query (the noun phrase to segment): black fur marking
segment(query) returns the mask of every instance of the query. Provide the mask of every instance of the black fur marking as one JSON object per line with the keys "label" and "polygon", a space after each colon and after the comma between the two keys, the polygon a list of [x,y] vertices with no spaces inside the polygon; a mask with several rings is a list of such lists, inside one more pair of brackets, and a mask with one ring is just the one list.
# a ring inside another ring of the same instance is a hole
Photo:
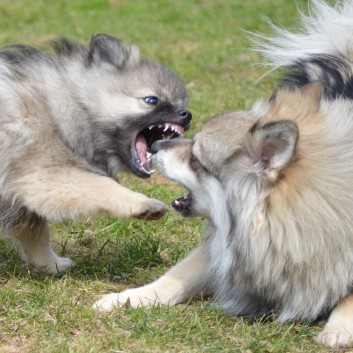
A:
{"label": "black fur marking", "polygon": [[[149,126],[152,125],[164,123],[174,123],[185,127],[184,121],[178,113],[178,108],[168,102],[162,102],[154,110],[143,116],[140,115],[127,117],[121,123],[119,127],[114,128],[111,126],[96,126],[97,130],[101,131],[100,136],[106,136],[102,140],[95,152],[95,157],[93,161],[99,167],[104,169],[104,165],[109,166],[109,159],[115,156],[119,156],[119,157],[129,169],[142,178],[147,177],[138,169],[136,169],[136,163],[132,154],[133,147],[132,146],[137,133]],[[106,166],[105,170],[108,174],[109,172]]]}
{"label": "black fur marking", "polygon": [[56,55],[59,56],[72,56],[77,54],[78,53],[86,53],[87,55],[88,51],[87,48],[81,44],[77,42],[75,42],[64,37],[60,37],[59,39],[52,41],[48,43],[53,49]]}
{"label": "black fur marking", "polygon": [[259,126],[259,121],[256,121],[249,130],[250,133],[253,134],[254,134],[257,129]]}
{"label": "black fur marking", "polygon": [[333,100],[339,98],[344,98],[353,99],[353,79],[352,66],[351,62],[344,58],[331,55],[315,55],[308,59],[296,61],[298,62],[291,67],[289,73],[285,75],[280,86],[290,88],[301,87],[311,82],[319,81],[323,88],[323,94],[326,99]]}
{"label": "black fur marking", "polygon": [[0,50],[0,57],[12,65],[21,64],[30,60],[33,62],[44,62],[48,64],[53,63],[57,63],[57,58],[68,57],[66,58],[78,56],[87,59],[89,54],[88,48],[78,42],[62,37],[61,37],[56,40],[48,41],[46,46],[42,47],[41,50],[28,45],[18,44],[7,46]]}
{"label": "black fur marking", "polygon": [[0,57],[8,63],[15,67],[30,62],[38,64],[39,63],[44,63],[48,65],[53,65],[58,64],[58,57],[68,57],[79,56],[84,58],[88,56],[88,49],[79,43],[75,42],[63,37],[59,38],[60,39],[47,42],[48,46],[42,50],[26,45],[18,44],[7,46],[0,50]]}
{"label": "black fur marking", "polygon": [[47,53],[44,53],[30,46],[24,45],[11,45],[4,48],[0,50],[0,58],[4,59],[7,62],[13,65],[19,65],[28,60],[29,58],[41,61],[47,62],[50,57]]}

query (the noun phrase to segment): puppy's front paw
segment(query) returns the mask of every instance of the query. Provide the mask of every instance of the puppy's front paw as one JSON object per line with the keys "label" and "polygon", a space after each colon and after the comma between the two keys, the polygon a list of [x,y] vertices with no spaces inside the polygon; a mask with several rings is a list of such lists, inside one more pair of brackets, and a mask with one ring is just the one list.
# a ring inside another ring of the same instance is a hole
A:
{"label": "puppy's front paw", "polygon": [[167,208],[165,204],[160,201],[153,199],[147,199],[147,200],[141,203],[140,205],[140,209],[139,213],[132,215],[136,218],[146,220],[155,220],[159,219],[167,212]]}

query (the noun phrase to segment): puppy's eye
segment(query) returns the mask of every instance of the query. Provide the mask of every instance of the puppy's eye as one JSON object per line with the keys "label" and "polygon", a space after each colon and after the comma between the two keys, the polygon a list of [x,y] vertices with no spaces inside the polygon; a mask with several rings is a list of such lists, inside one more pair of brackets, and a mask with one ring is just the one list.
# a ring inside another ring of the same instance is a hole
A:
{"label": "puppy's eye", "polygon": [[150,105],[153,105],[154,106],[158,104],[159,102],[159,101],[158,97],[154,96],[143,97],[144,102]]}

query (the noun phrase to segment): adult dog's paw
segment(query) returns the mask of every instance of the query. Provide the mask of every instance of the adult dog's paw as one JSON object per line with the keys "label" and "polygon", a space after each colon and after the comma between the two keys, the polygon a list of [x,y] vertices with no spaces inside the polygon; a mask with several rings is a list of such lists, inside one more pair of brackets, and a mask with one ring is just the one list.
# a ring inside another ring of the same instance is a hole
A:
{"label": "adult dog's paw", "polygon": [[103,312],[109,312],[113,310],[115,308],[120,306],[119,303],[119,294],[117,293],[112,293],[104,295],[100,300],[99,300],[94,303],[93,308],[95,310],[97,310]]}
{"label": "adult dog's paw", "polygon": [[116,308],[120,308],[124,307],[126,308],[131,307],[135,308],[140,307],[151,307],[155,305],[162,304],[158,297],[156,293],[153,289],[147,289],[146,287],[142,287],[133,289],[129,289],[123,292],[119,293],[110,293],[105,295],[99,300],[94,303],[93,309],[104,312],[108,312]]}
{"label": "adult dog's paw", "polygon": [[328,323],[320,334],[317,336],[316,341],[320,344],[324,345],[331,348],[345,347],[349,347],[353,345],[353,318],[351,318],[352,321],[347,324],[343,322],[341,324],[337,323],[332,324]]}

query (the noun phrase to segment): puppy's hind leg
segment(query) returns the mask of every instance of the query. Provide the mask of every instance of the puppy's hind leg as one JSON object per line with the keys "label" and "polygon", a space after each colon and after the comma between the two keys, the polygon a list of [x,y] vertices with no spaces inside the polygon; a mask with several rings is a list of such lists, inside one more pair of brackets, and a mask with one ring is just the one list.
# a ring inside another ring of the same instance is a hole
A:
{"label": "puppy's hind leg", "polygon": [[317,342],[332,348],[353,346],[353,295],[350,295],[341,301],[331,314],[328,321],[323,330],[317,337]]}
{"label": "puppy's hind leg", "polygon": [[50,245],[50,231],[47,221],[33,213],[32,213],[26,217],[26,219],[15,222],[7,226],[7,232],[10,237],[14,239],[22,259],[28,265],[32,265],[44,272],[51,274],[61,273],[71,267],[73,263],[69,258],[59,257],[52,249]]}

